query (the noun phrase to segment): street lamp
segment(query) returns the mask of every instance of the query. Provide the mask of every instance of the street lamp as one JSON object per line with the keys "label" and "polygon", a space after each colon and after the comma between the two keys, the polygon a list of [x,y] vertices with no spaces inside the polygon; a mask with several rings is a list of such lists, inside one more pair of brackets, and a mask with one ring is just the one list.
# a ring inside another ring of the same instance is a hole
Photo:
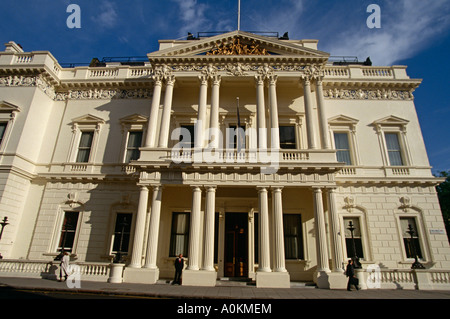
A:
{"label": "street lamp", "polygon": [[411,269],[425,269],[425,267],[419,262],[418,257],[416,250],[415,244],[413,239],[413,235],[415,234],[414,230],[411,224],[408,224],[408,229],[407,233],[410,234],[411,238],[410,239],[410,245],[411,251],[413,255],[415,260],[413,264],[412,265]]}
{"label": "street lamp", "polygon": [[3,220],[0,224],[2,226],[0,232],[0,240],[2,237],[3,231],[5,226],[9,224],[7,221],[9,219],[5,216]]}
{"label": "street lamp", "polygon": [[354,268],[361,268],[361,265],[359,261],[359,257],[357,257],[356,246],[354,236],[354,232],[356,229],[353,224],[351,220],[349,222],[349,226],[347,229],[351,232],[351,236],[353,249],[353,255],[352,259],[354,263]]}

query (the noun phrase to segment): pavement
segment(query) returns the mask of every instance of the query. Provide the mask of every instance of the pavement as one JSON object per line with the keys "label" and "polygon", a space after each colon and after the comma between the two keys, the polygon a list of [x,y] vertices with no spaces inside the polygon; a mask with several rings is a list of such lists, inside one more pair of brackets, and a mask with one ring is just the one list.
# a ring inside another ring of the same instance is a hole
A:
{"label": "pavement", "polygon": [[372,300],[409,300],[413,299],[422,300],[441,300],[450,299],[450,291],[395,290],[377,289],[360,290],[356,291],[319,289],[314,286],[307,285],[300,283],[292,283],[290,288],[258,288],[245,282],[225,281],[218,281],[216,287],[206,287],[171,285],[169,281],[161,280],[155,284],[111,283],[105,282],[83,281],[79,282],[79,287],[73,287],[73,282],[59,282],[55,280],[30,278],[0,277],[0,289],[14,291],[22,291],[30,293],[38,292],[78,293],[95,295],[97,299],[103,297],[119,296],[133,298],[145,298],[199,300],[241,300],[248,303],[254,300],[307,300],[317,299],[340,300],[344,299],[355,300],[359,299]]}

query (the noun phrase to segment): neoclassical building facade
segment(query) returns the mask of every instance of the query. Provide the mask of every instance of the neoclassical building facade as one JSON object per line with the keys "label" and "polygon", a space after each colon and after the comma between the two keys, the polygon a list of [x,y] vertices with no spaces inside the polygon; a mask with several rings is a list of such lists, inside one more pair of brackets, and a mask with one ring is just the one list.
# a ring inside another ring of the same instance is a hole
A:
{"label": "neoclassical building facade", "polygon": [[[257,287],[289,287],[292,282],[314,282],[321,288],[343,288],[347,284],[343,270],[348,258],[359,257],[363,287],[371,275],[366,269],[377,269],[383,287],[394,285],[424,289],[449,286],[450,250],[435,189],[440,180],[432,175],[415,108],[413,93],[422,81],[408,77],[405,66],[378,67],[365,63],[331,63],[329,54],[317,49],[318,40],[292,40],[237,31],[207,37],[160,41],[160,50],[147,54],[148,60],[138,64],[119,62],[93,63],[89,66],[64,67],[47,51],[26,52],[13,41],[0,54],[0,219],[7,217],[0,241],[0,275],[22,274],[26,263],[30,273],[45,272],[62,249],[69,252],[73,261],[84,268],[86,277],[101,281],[109,274],[111,261],[124,266],[119,275],[120,281],[152,284],[174,276],[174,258],[182,253],[187,260],[182,284],[214,286],[220,278],[243,278],[254,281]],[[425,269],[410,270],[416,258]],[[93,274],[95,266],[106,271]]]}

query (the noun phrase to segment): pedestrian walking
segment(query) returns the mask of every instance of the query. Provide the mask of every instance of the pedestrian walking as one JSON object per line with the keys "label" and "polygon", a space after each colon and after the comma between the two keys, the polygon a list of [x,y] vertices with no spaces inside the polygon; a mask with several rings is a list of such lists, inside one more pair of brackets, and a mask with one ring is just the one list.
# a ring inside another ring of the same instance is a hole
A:
{"label": "pedestrian walking", "polygon": [[173,281],[172,284],[181,284],[181,278],[182,272],[184,265],[184,261],[183,256],[184,255],[180,254],[179,255],[175,260],[174,264],[175,268],[175,276]]}
{"label": "pedestrian walking", "polygon": [[359,291],[358,283],[359,285],[359,281],[358,278],[356,278],[352,259],[351,258],[348,262],[348,264],[346,270],[346,275],[348,278],[347,290],[350,291],[351,291],[351,285],[354,285],[357,291],[358,289]]}

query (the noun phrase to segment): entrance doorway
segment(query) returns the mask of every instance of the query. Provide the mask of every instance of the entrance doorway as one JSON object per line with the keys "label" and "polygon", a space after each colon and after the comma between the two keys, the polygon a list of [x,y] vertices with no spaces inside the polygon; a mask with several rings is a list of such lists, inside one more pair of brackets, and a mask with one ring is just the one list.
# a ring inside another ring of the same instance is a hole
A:
{"label": "entrance doorway", "polygon": [[225,266],[224,273],[225,277],[248,277],[248,213],[226,213],[225,224]]}

